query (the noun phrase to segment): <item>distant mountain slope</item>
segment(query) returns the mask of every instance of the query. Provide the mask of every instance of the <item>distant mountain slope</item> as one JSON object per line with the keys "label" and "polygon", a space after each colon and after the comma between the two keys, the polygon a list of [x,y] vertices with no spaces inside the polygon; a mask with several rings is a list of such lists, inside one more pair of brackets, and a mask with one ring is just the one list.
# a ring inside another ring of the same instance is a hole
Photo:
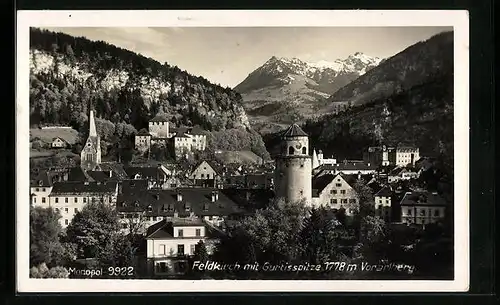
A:
{"label": "distant mountain slope", "polygon": [[[419,146],[422,155],[429,156],[444,155],[451,160],[453,159],[453,79],[452,70],[448,73],[430,78],[424,83],[413,87],[403,92],[395,94],[387,98],[372,101],[361,106],[336,114],[328,115],[316,120],[310,120],[303,125],[303,130],[309,134],[311,146],[323,150],[326,155],[333,155],[339,160],[346,159],[361,159],[368,146],[381,144],[394,145],[400,143]],[[279,139],[278,134],[272,134],[264,137],[269,152],[273,155],[277,151]]]}
{"label": "distant mountain slope", "polygon": [[[258,122],[273,123],[288,123],[310,117],[314,115],[319,101],[323,101],[337,90],[371,69],[379,63],[380,59],[357,52],[345,59],[332,62],[323,61],[315,63],[306,62],[296,58],[291,59],[272,57],[265,63],[254,71],[234,89],[242,95],[244,102],[244,106],[254,123]],[[275,109],[270,113],[266,111],[270,108]],[[266,113],[263,117],[259,117],[262,113]]]}
{"label": "distant mountain slope", "polygon": [[322,113],[329,113],[333,112],[338,103],[356,105],[366,103],[379,98],[385,98],[404,91],[416,85],[424,83],[430,78],[453,70],[453,32],[444,32],[434,36],[427,40],[415,44],[382,62],[375,68],[371,70],[337,91],[330,97],[321,110]]}
{"label": "distant mountain slope", "polygon": [[[250,125],[243,106],[241,95],[230,88],[213,84],[202,77],[194,76],[189,73],[167,63],[162,64],[152,59],[101,41],[91,41],[84,38],[32,28],[30,32],[30,124],[52,124],[69,125],[81,131],[87,128],[87,115],[91,104],[99,118],[114,124],[126,124],[134,126],[125,130],[139,130],[148,126],[148,121],[162,109],[174,125],[200,126],[209,131],[214,131],[238,128],[249,130]],[[252,136],[256,136],[256,132],[251,132]]]}

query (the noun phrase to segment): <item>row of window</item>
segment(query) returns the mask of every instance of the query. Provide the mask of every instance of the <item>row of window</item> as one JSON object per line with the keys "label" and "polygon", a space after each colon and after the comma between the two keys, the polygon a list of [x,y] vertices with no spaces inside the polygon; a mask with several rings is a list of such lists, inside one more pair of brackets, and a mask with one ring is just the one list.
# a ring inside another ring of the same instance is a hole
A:
{"label": "row of window", "polygon": [[[330,194],[337,194],[337,190],[330,190]],[[340,194],[346,194],[346,190],[340,190]],[[335,185],[338,186],[342,186],[339,184]]]}
{"label": "row of window", "polygon": [[[177,255],[184,255],[185,253],[185,249],[184,244],[178,244],[177,247]],[[160,244],[159,247],[159,255],[167,255],[166,249],[167,249],[166,245],[162,244]],[[193,254],[195,250],[195,245],[193,244],[191,245],[190,246],[190,253]]]}
{"label": "row of window", "polygon": [[41,192],[39,191],[44,192],[46,191],[46,188],[37,188],[39,187],[35,188],[36,193],[37,192]]}
{"label": "row of window", "polygon": [[[439,209],[435,209],[433,215],[433,216],[437,217],[441,216],[440,210]],[[426,211],[425,209],[421,209],[419,214],[421,215],[419,216],[426,216]],[[412,216],[412,209],[408,209],[407,211],[407,215],[410,216]],[[432,215],[430,211],[428,216],[430,216]]]}
{"label": "row of window", "polygon": [[[64,210],[65,213],[69,213],[69,208],[65,207]],[[74,213],[77,213],[78,212],[78,208],[74,208]],[[60,212],[60,209],[59,208],[55,208],[56,213],[57,212]]]}
{"label": "row of window", "polygon": [[[73,200],[74,203],[78,203],[79,202],[79,198],[78,197],[74,197]],[[65,203],[69,203],[69,197],[64,197],[64,201]],[[94,197],[92,197],[91,200],[94,204],[96,202],[96,198]],[[87,197],[83,197],[83,203],[87,203]],[[59,203],[59,198],[57,197],[55,197],[55,203]],[[101,197],[100,199],[99,197],[100,202],[103,202],[104,200],[105,199]],[[44,202],[43,200],[42,202]]]}
{"label": "row of window", "polygon": [[349,203],[354,204],[358,201],[355,199],[330,199],[330,203],[333,204],[341,203],[344,204],[345,202],[345,204]]}

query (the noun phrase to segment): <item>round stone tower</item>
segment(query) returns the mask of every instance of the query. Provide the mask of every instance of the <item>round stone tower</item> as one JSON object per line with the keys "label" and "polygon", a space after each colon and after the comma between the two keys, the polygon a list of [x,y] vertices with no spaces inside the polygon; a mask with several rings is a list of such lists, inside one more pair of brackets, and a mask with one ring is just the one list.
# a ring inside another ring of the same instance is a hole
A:
{"label": "round stone tower", "polygon": [[309,156],[309,148],[308,135],[296,124],[292,124],[282,135],[280,153],[276,158],[275,181],[275,190],[277,198],[283,198],[288,201],[292,202],[296,201],[305,200],[306,205],[310,205],[312,200],[312,167],[311,156]]}

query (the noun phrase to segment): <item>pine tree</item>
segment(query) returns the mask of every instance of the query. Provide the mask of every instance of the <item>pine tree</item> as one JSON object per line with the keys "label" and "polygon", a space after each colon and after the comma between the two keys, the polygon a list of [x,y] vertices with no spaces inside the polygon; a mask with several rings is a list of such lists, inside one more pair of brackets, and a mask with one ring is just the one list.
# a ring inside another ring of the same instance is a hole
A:
{"label": "pine tree", "polygon": [[327,211],[322,207],[312,209],[309,217],[304,220],[304,226],[300,234],[300,239],[303,252],[303,259],[313,264],[320,264],[330,259],[334,259],[336,255],[335,226],[335,219],[334,219],[327,215]]}
{"label": "pine tree", "polygon": [[203,240],[201,240],[195,245],[194,260],[196,260],[202,262],[206,262],[208,259],[208,254],[205,243],[204,244]]}

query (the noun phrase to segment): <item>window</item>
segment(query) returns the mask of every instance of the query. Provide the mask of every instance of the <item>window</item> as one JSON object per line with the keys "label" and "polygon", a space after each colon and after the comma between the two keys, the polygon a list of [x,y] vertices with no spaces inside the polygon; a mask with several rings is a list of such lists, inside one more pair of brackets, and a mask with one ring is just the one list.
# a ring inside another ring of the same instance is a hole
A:
{"label": "window", "polygon": [[59,212],[59,208],[56,208],[55,210],[58,214]]}
{"label": "window", "polygon": [[86,203],[87,202],[87,198],[85,196],[83,199],[83,203]]}
{"label": "window", "polygon": [[412,214],[412,210],[409,208],[408,207],[407,214],[409,216],[413,215]]}
{"label": "window", "polygon": [[65,211],[65,213],[68,213],[69,210],[66,206]]}
{"label": "window", "polygon": [[57,197],[55,199],[55,203],[59,203],[57,202],[59,201]]}
{"label": "window", "polygon": [[420,212],[421,217],[422,216],[425,216],[426,214],[424,209],[423,208]]}
{"label": "window", "polygon": [[167,272],[167,264],[165,262],[161,262],[155,266],[157,266],[157,272],[159,273],[163,273]]}
{"label": "window", "polygon": [[184,246],[183,244],[179,244],[177,248],[177,254],[180,255],[184,255]]}
{"label": "window", "polygon": [[65,219],[65,225],[68,225],[69,222],[68,219]]}
{"label": "window", "polygon": [[434,216],[437,217],[441,216],[440,215],[440,213],[439,209],[436,209],[434,212]]}
{"label": "window", "polygon": [[294,148],[291,146],[290,146],[288,151],[289,155],[294,155]]}
{"label": "window", "polygon": [[161,255],[165,255],[166,253],[166,246],[164,244],[160,244],[159,247],[159,254]]}
{"label": "window", "polygon": [[36,197],[33,197],[33,203],[36,203]]}
{"label": "window", "polygon": [[77,213],[78,212],[78,208],[74,208],[74,213]]}
{"label": "window", "polygon": [[42,197],[42,203],[45,203],[46,202],[46,198],[44,197]]}
{"label": "window", "polygon": [[349,199],[349,203],[356,203],[356,199]]}
{"label": "window", "polygon": [[77,203],[78,202],[78,198],[76,196],[74,199],[74,203]]}
{"label": "window", "polygon": [[201,229],[196,229],[195,233],[197,237],[201,236]]}
{"label": "window", "polygon": [[306,154],[307,152],[306,151],[306,147],[303,147],[302,150],[302,154]]}
{"label": "window", "polygon": [[122,229],[127,229],[127,223],[122,223],[121,226]]}
{"label": "window", "polygon": [[340,190],[341,194],[346,194],[346,190],[341,190],[341,192]]}
{"label": "window", "polygon": [[179,229],[178,232],[178,237],[183,237],[183,229]]}
{"label": "window", "polygon": [[195,246],[196,245],[192,244],[190,246],[190,253],[193,254],[195,253]]}
{"label": "window", "polygon": [[336,187],[341,187],[343,185],[340,183],[336,183]]}
{"label": "window", "polygon": [[337,199],[331,199],[330,202],[332,204],[337,204]]}
{"label": "window", "polygon": [[65,198],[65,203],[68,203],[70,201],[68,199],[70,198],[66,197]]}
{"label": "window", "polygon": [[204,174],[201,174],[201,178],[204,178]]}
{"label": "window", "polygon": [[341,199],[341,203],[348,203],[348,200],[346,199]]}
{"label": "window", "polygon": [[41,189],[37,188],[35,190],[36,192],[40,192],[38,191]]}
{"label": "window", "polygon": [[45,192],[46,189],[44,188],[42,188],[42,192]]}
{"label": "window", "polygon": [[337,190],[332,190],[332,194],[337,194]]}

